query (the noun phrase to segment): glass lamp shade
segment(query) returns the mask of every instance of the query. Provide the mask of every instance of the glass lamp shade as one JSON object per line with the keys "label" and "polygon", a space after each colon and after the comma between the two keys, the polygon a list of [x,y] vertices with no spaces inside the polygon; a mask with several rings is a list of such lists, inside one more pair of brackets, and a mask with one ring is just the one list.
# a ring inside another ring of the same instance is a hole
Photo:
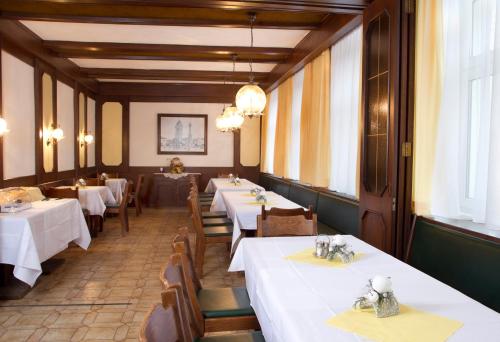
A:
{"label": "glass lamp shade", "polygon": [[264,91],[257,85],[253,84],[248,84],[239,89],[236,95],[236,106],[240,112],[244,115],[249,116],[261,116],[266,104],[266,95]]}
{"label": "glass lamp shade", "polygon": [[9,132],[9,129],[8,129],[6,120],[0,117],[0,136],[4,135],[5,133]]}
{"label": "glass lamp shade", "polygon": [[236,107],[231,106],[225,108],[223,113],[216,118],[216,127],[219,131],[226,132],[233,131],[239,129],[242,125],[244,121],[244,117],[241,115]]}

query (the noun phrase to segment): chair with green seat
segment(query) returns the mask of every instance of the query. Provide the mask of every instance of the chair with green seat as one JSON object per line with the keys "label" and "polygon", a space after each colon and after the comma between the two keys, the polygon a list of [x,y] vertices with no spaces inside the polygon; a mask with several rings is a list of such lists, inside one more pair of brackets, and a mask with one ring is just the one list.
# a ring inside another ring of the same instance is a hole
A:
{"label": "chair with green seat", "polygon": [[213,198],[215,194],[213,193],[199,192],[198,185],[198,184],[195,177],[192,175],[190,175],[189,179],[192,189],[194,188],[197,193],[198,191],[200,199],[205,200],[213,200]]}
{"label": "chair with green seat", "polygon": [[182,294],[182,289],[176,285],[161,293],[162,305],[158,304],[154,305],[144,319],[140,332],[139,341],[144,342],[191,342],[195,341],[206,342],[264,342],[265,340],[261,332],[246,332],[204,337],[204,333],[199,333],[191,329],[190,324],[190,317],[188,313],[188,305]]}
{"label": "chair with green seat", "polygon": [[195,200],[199,205],[199,213],[202,218],[202,223],[204,227],[221,226],[232,226],[233,224],[232,220],[227,217],[203,217],[203,213],[201,209],[202,205],[199,200],[196,192],[192,191],[190,194],[190,198]]}
{"label": "chair with green seat", "polygon": [[[124,237],[129,230],[129,222],[127,206],[128,207],[131,186],[131,182],[127,181],[123,194],[122,199],[120,203],[110,204],[106,204],[105,214],[117,214],[121,224],[121,233]],[[101,231],[102,229],[102,219],[101,221]]]}
{"label": "chair with green seat", "polygon": [[[248,294],[245,288],[225,288],[205,289],[196,284],[190,276],[193,270],[191,265],[189,265],[189,260],[185,254],[175,253],[170,258],[168,263],[160,277],[166,290],[179,284],[183,292],[181,292],[188,305],[191,325],[193,330],[202,335],[206,331],[211,332],[241,330],[260,329],[256,316],[250,304]],[[176,245],[176,249],[183,248]]]}
{"label": "chair with green seat", "polygon": [[191,214],[193,225],[196,235],[196,242],[195,265],[198,275],[201,279],[203,276],[203,270],[204,256],[207,244],[224,243],[230,245],[232,241],[233,227],[232,225],[225,225],[204,227],[199,206],[196,199],[191,197],[187,200],[191,207]]}
{"label": "chair with green seat", "polygon": [[245,287],[215,288],[203,288],[200,280],[196,273],[192,251],[189,238],[189,233],[187,227],[178,228],[178,234],[172,239],[172,246],[173,252],[183,255],[183,259],[184,271],[187,278],[191,281],[202,311],[205,317],[210,318],[227,316],[229,313],[233,315],[240,315],[248,316],[249,322],[248,326],[255,327],[255,321],[253,320],[254,312],[250,305],[248,293]]}

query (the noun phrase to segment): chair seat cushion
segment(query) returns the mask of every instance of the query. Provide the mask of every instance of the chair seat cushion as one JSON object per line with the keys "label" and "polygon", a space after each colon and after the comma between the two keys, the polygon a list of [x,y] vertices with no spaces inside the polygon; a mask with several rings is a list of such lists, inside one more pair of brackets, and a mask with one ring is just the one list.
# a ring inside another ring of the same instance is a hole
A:
{"label": "chair seat cushion", "polygon": [[214,212],[202,212],[202,217],[205,218],[226,218],[227,216],[227,212],[223,211],[218,211]]}
{"label": "chair seat cushion", "polygon": [[198,193],[198,195],[200,199],[203,198],[213,198],[214,196],[214,194],[202,193]]}
{"label": "chair seat cushion", "polygon": [[215,226],[211,227],[208,227],[204,228],[204,232],[206,237],[225,236],[232,236],[233,232],[233,227],[229,226]]}
{"label": "chair seat cushion", "polygon": [[236,287],[230,288],[203,288],[198,293],[198,298],[201,310],[206,318],[226,317],[255,315],[254,311],[250,304],[250,300],[247,291],[245,287]]}
{"label": "chair seat cushion", "polygon": [[212,200],[206,200],[200,199],[199,203],[200,203],[201,206],[211,206],[212,202]]}
{"label": "chair seat cushion", "polygon": [[120,203],[106,203],[106,207],[109,208],[118,208],[120,207]]}
{"label": "chair seat cushion", "polygon": [[217,226],[231,226],[233,225],[232,220],[226,217],[227,218],[204,218],[203,221],[203,225],[204,227]]}
{"label": "chair seat cushion", "polygon": [[263,336],[262,332],[258,331],[253,331],[255,332],[241,333],[226,335],[221,335],[205,337],[195,340],[202,342],[265,342],[264,336]]}

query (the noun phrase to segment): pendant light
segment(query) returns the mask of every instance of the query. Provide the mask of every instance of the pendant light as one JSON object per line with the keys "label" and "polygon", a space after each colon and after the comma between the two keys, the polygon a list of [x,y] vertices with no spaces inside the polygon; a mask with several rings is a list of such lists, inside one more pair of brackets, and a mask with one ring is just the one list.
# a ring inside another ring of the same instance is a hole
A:
{"label": "pendant light", "polygon": [[[228,106],[223,109],[223,113],[219,115],[216,119],[216,127],[219,131],[224,132],[231,132],[240,129],[244,121],[244,116],[240,112],[235,106]],[[236,55],[233,55],[233,76],[235,72]],[[225,85],[225,79],[224,82]]]}
{"label": "pendant light", "polygon": [[[250,117],[257,116],[261,116],[266,104],[266,95],[264,91],[256,84],[254,84],[254,79],[252,61],[250,57],[249,61],[250,71],[249,79],[250,79],[249,83],[240,88],[236,95],[236,106],[240,112],[244,115]],[[250,47],[253,48],[253,26],[256,19],[255,13],[250,14],[250,27],[251,41]]]}

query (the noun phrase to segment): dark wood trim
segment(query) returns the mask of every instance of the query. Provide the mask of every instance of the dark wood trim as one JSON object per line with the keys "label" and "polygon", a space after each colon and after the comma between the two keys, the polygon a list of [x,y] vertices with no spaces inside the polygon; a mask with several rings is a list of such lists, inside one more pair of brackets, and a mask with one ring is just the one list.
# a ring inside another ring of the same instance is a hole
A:
{"label": "dark wood trim", "polygon": [[[414,8],[408,9],[404,7],[409,6],[415,6],[415,1],[407,1],[406,6],[402,6],[401,43],[401,60],[400,64],[401,70],[400,111],[400,135],[397,140],[400,147],[404,142],[410,142],[413,147],[414,125],[414,102],[415,92],[414,88],[415,72],[415,44],[416,14]],[[398,207],[396,219],[396,255],[399,259],[404,257],[405,251],[409,250],[408,246],[412,238],[412,215],[413,217],[412,204],[413,170],[413,158],[412,157],[400,157],[398,164],[398,182],[397,205]]]}
{"label": "dark wood trim", "polygon": [[79,178],[80,174],[79,151],[79,92],[80,92],[78,84],[77,85],[76,81],[73,87],[74,107],[74,145],[74,162],[75,178]]}
{"label": "dark wood trim", "polygon": [[[103,68],[82,68],[81,72],[90,78],[103,79],[117,79],[140,80],[160,80],[179,81],[180,84],[183,81],[208,81],[245,82],[249,82],[249,72],[212,71],[206,70],[201,71],[197,70],[159,70],[137,69]],[[268,73],[263,72],[253,72],[255,82],[261,83],[267,80]]]}
{"label": "dark wood trim", "polygon": [[199,61],[232,61],[235,54],[239,61],[247,61],[251,59],[254,63],[279,63],[283,61],[292,53],[293,49],[289,48],[259,47],[219,46],[184,45],[156,44],[118,43],[90,42],[59,41],[44,41],[43,45],[59,57],[71,58],[114,59],[145,60]]}
{"label": "dark wood trim", "polygon": [[141,83],[108,82],[100,84],[100,96],[133,96],[137,97],[141,96],[150,97],[207,97],[230,98],[232,103],[235,95],[241,86],[236,84],[199,84],[195,83],[189,84],[159,83]]}
{"label": "dark wood trim", "polygon": [[97,82],[86,78],[82,76],[77,65],[67,59],[54,56],[48,49],[43,46],[42,40],[26,27],[19,22],[14,20],[0,19],[0,34],[6,45],[7,49],[26,61],[28,54],[32,59],[36,58],[41,60],[68,77],[75,80],[93,92],[97,91]]}
{"label": "dark wood trim", "polygon": [[121,172],[128,172],[129,166],[129,160],[130,152],[129,154],[130,138],[130,101],[126,100],[121,101],[122,107],[122,129],[123,133],[122,138],[122,163],[120,168]]}
{"label": "dark wood trim", "polygon": [[[168,114],[160,113],[156,115],[158,116],[157,125],[157,154],[160,155],[208,155],[208,114]],[[196,118],[200,118],[204,119],[204,125],[205,143],[203,152],[165,152],[161,151],[161,145],[160,141],[161,133],[161,118],[168,118],[174,118],[181,117]]]}
{"label": "dark wood trim", "polygon": [[415,227],[417,218],[417,215],[413,215],[410,232],[409,234],[409,238],[407,246],[405,255],[404,260],[407,263],[409,263],[410,256],[413,244],[413,240],[415,231]]}
{"label": "dark wood trim", "polygon": [[211,103],[228,104],[234,102],[234,95],[227,95],[224,97],[200,96],[192,97],[194,96],[172,96],[174,97],[166,96],[128,96],[129,102],[140,102],[163,103]]}
{"label": "dark wood trim", "polygon": [[95,133],[96,155],[96,166],[99,173],[103,167],[102,160],[102,105],[105,103],[101,96],[97,96],[96,101],[96,112]]}
{"label": "dark wood trim", "polygon": [[34,90],[35,128],[33,133],[35,138],[35,165],[36,183],[43,183],[43,177],[45,173],[43,169],[43,137],[40,133],[43,128],[42,96],[42,80],[43,70],[41,69],[40,62],[36,60],[34,70]]}
{"label": "dark wood trim", "polygon": [[73,1],[47,0],[43,1],[31,0],[18,1],[0,0],[1,17],[10,19],[94,23],[182,26],[223,27],[240,27],[245,28],[249,26],[248,11],[257,12],[257,19],[254,26],[260,28],[293,29],[311,30],[317,28],[329,13],[343,13],[360,14],[369,0],[356,0],[319,2],[289,1],[282,0],[276,1],[180,1],[126,1],[116,0],[94,1]]}
{"label": "dark wood trim", "polygon": [[32,175],[30,176],[26,176],[3,180],[3,187],[7,188],[8,187],[30,186],[34,186],[40,183],[38,180],[36,175]]}
{"label": "dark wood trim", "polygon": [[337,14],[329,17],[318,30],[312,31],[298,43],[290,57],[283,63],[276,65],[270,73],[267,82],[268,86],[265,92],[270,92],[295,73],[302,69],[305,65],[311,61],[332,45],[354,29],[362,24],[362,16],[356,16]]}

